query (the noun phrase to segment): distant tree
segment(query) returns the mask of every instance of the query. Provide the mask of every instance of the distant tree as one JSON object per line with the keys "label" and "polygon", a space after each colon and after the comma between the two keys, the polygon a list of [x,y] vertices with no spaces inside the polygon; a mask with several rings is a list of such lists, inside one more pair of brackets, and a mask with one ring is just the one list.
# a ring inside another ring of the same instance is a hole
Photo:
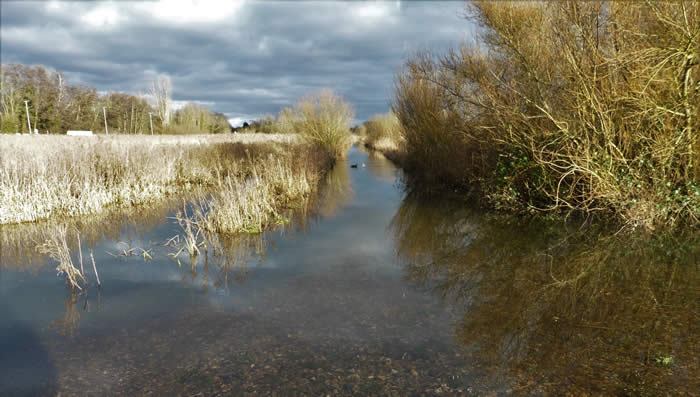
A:
{"label": "distant tree", "polygon": [[21,108],[21,98],[16,74],[11,72],[8,67],[2,65],[0,68],[0,131],[4,132],[13,133],[19,131],[19,123]]}
{"label": "distant tree", "polygon": [[171,120],[172,104],[171,100],[172,88],[172,83],[170,77],[164,74],[160,74],[152,83],[149,92],[155,103],[155,114],[161,119],[163,126],[168,126]]}

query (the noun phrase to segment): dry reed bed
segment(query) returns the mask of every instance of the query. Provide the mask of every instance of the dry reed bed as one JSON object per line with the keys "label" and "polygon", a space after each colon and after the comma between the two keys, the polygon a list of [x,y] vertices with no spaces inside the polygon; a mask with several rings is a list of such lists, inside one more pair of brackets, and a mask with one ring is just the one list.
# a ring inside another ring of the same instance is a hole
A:
{"label": "dry reed bed", "polygon": [[192,200],[193,214],[180,214],[179,219],[188,218],[185,224],[188,228],[192,223],[196,229],[211,233],[233,234],[238,233],[259,233],[271,227],[289,222],[290,210],[304,206],[311,195],[316,189],[321,178],[325,173],[332,159],[322,151],[309,150],[307,146],[299,145],[279,154],[247,159],[246,173],[238,174],[229,174],[218,179],[212,198]]}
{"label": "dry reed bed", "polygon": [[[304,206],[331,164],[330,155],[313,145],[298,143],[294,136],[261,136],[241,136],[228,139],[180,138],[112,137],[96,138],[31,137],[32,145],[26,145],[26,137],[4,141],[1,147],[0,195],[3,199],[0,214],[3,223],[18,223],[45,218],[49,221],[22,225],[7,225],[0,227],[0,240],[8,249],[7,258],[23,267],[25,260],[33,261],[43,254],[57,262],[57,271],[66,275],[67,282],[73,289],[81,289],[80,284],[86,284],[76,218],[91,224],[91,219],[101,219],[100,215],[122,208],[129,210],[161,202],[163,196],[194,189],[193,199],[185,199],[195,211],[178,215],[178,219],[183,227],[185,245],[191,256],[196,257],[199,244],[211,244],[220,240],[220,234],[259,233],[274,225],[286,223],[291,209]],[[88,244],[92,246],[98,237],[88,233]],[[27,234],[25,226],[38,226],[35,233]],[[70,253],[77,248],[80,254],[77,262]],[[19,226],[20,236],[10,232]]]}
{"label": "dry reed bed", "polygon": [[229,176],[245,174],[246,164],[252,164],[259,157],[271,154],[279,155],[297,142],[296,136],[265,135],[261,136],[239,134],[223,136],[152,137],[146,136],[75,137],[57,136],[4,136],[0,142],[0,225],[40,220],[55,216],[76,216],[96,213],[110,206],[126,207],[154,201],[175,192],[201,186],[221,186],[220,180]]}

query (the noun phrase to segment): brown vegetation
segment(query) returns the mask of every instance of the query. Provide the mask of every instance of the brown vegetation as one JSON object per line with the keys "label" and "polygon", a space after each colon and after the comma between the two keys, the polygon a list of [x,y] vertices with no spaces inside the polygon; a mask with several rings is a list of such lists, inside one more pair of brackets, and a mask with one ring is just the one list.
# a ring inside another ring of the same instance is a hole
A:
{"label": "brown vegetation", "polygon": [[698,382],[692,380],[699,367],[696,324],[699,304],[696,298],[697,259],[700,254],[700,233],[688,229],[680,235],[666,233],[616,234],[601,224],[578,224],[579,230],[542,219],[521,219],[480,211],[452,201],[408,195],[391,221],[400,263],[406,263],[405,279],[444,297],[446,304],[463,313],[460,320],[454,322],[454,336],[471,351],[469,364],[490,374],[513,380],[507,385],[517,395],[692,395]]}
{"label": "brown vegetation", "polygon": [[266,116],[259,120],[253,122],[243,130],[253,132],[283,134],[296,133],[308,142],[323,149],[335,160],[344,156],[351,143],[350,124],[354,117],[354,111],[351,105],[345,101],[342,97],[331,90],[325,89],[301,99],[291,108],[283,108],[276,117]]}
{"label": "brown vegetation", "polygon": [[395,113],[391,112],[385,114],[375,115],[363,124],[358,132],[364,134],[365,138],[364,141],[366,146],[377,150],[384,151],[397,150],[401,145],[403,140],[400,129],[400,123]]}
{"label": "brown vegetation", "polygon": [[698,41],[700,30],[700,5],[695,2],[499,2],[477,1],[468,6],[469,17],[481,26],[482,47],[465,44],[439,58],[426,53],[411,58],[397,78],[394,110],[401,122],[406,154],[406,166],[427,183],[478,187],[495,207],[525,210],[612,211],[629,224],[647,227],[700,222],[700,140],[698,136],[698,97],[700,93],[700,59]]}
{"label": "brown vegetation", "polygon": [[[296,143],[282,143],[270,144],[241,142],[296,142],[293,136],[251,136],[239,134],[222,136],[216,140],[210,136],[174,137],[161,138],[116,136],[104,137],[24,136],[6,136],[0,144],[0,224],[27,222],[58,216],[72,216],[92,214],[111,206],[127,207],[157,200],[170,194],[199,187],[220,188],[228,179],[251,175],[252,170],[262,174],[260,168],[250,169],[260,159],[275,155],[284,156],[282,152],[299,153]],[[271,167],[264,173],[283,172]],[[285,190],[288,186],[283,184],[278,187]]]}

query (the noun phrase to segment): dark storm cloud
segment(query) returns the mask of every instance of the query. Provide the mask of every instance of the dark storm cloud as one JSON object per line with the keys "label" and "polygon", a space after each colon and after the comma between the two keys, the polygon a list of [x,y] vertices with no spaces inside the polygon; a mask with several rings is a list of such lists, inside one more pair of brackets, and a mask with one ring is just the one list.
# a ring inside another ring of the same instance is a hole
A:
{"label": "dark storm cloud", "polygon": [[325,87],[334,88],[356,106],[358,119],[363,120],[375,113],[387,112],[395,73],[407,56],[421,49],[443,50],[469,38],[470,24],[462,18],[463,2],[244,2],[164,1],[154,2],[20,2],[1,1],[0,60],[5,63],[41,64],[64,72],[72,83],[94,86],[100,91],[144,92],[152,78],[161,73],[170,74],[174,87],[173,99],[177,101],[199,101],[232,118],[252,118],[267,113],[275,113],[283,106],[289,106],[299,97]]}

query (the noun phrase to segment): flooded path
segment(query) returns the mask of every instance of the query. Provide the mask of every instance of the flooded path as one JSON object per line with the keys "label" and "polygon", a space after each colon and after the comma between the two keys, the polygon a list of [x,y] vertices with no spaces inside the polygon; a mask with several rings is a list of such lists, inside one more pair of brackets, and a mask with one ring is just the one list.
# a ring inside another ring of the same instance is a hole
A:
{"label": "flooded path", "polygon": [[[389,395],[580,394],[691,394],[700,388],[698,382],[698,271],[700,238],[694,235],[673,239],[625,240],[593,230],[491,216],[452,200],[407,196],[396,179],[398,171],[387,160],[354,147],[330,176],[317,208],[282,230],[227,243],[223,254],[200,256],[193,265],[185,258],[173,259],[174,248],[163,243],[183,231],[171,217],[175,206],[155,210],[132,223],[105,222],[111,233],[98,234],[91,242],[103,287],[99,294],[90,271],[88,295],[70,295],[50,263],[27,266],[12,256],[5,236],[0,268],[0,395],[115,395]],[[153,259],[118,254],[136,246],[147,250]]]}

